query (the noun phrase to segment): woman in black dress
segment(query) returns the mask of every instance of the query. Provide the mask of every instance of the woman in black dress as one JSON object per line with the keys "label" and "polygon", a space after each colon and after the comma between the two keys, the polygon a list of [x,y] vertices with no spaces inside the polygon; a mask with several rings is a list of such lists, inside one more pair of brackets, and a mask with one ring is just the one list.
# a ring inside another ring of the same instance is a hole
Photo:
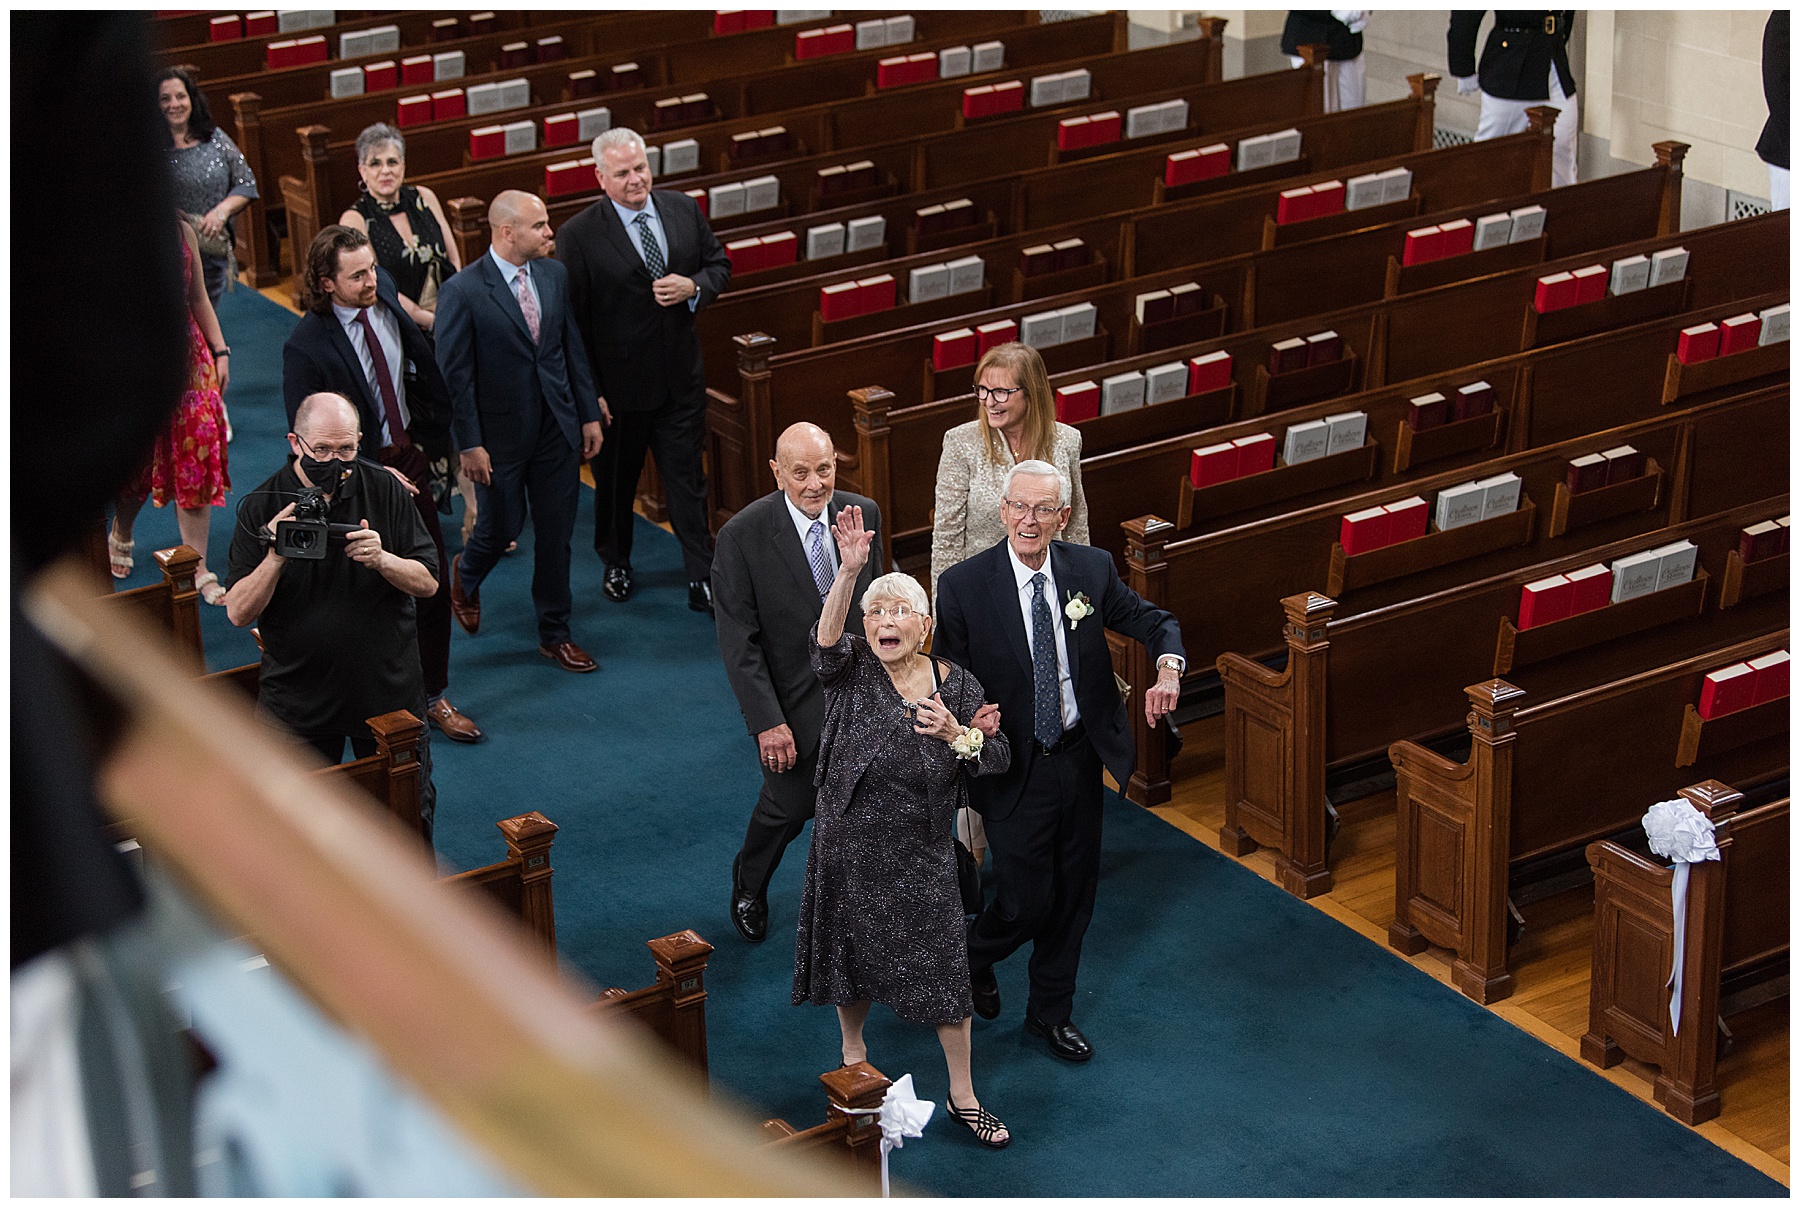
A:
{"label": "woman in black dress", "polygon": [[843,631],[857,576],[869,558],[872,533],[864,528],[859,506],[842,508],[834,528],[840,563],[813,637],[812,656],[827,702],[816,775],[818,796],[799,919],[793,1001],[837,1006],[846,1065],[867,1059],[862,1028],[872,1002],[886,1003],[903,1019],[935,1025],[949,1068],[948,1111],[986,1145],[997,1148],[1011,1140],[1005,1125],[979,1105],[969,1071],[971,996],[963,907],[958,887],[951,822],[964,776],[1005,772],[1011,756],[996,706],[985,702],[982,687],[966,670],[923,654],[930,623],[926,596],[916,580],[900,572],[876,578],[863,596],[865,638]]}

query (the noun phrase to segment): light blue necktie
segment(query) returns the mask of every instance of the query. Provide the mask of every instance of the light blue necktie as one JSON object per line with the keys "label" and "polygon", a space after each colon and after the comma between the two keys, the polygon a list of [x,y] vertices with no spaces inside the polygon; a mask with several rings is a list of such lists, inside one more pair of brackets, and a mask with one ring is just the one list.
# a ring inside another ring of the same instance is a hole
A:
{"label": "light blue necktie", "polygon": [[821,597],[827,596],[836,576],[824,545],[825,524],[820,520],[813,520],[809,530],[809,562]]}
{"label": "light blue necktie", "polygon": [[1053,617],[1044,593],[1045,574],[1037,571],[1032,577],[1033,664],[1035,697],[1035,737],[1047,749],[1061,740],[1063,730],[1058,665]]}

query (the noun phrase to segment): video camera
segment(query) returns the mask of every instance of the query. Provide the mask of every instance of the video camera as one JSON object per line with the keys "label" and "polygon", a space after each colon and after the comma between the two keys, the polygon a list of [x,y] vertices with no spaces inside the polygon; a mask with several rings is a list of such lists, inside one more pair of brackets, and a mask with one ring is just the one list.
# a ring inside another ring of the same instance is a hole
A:
{"label": "video camera", "polygon": [[283,557],[305,560],[321,560],[326,557],[329,541],[341,541],[358,526],[328,522],[327,504],[322,492],[316,488],[305,488],[298,494],[292,518],[276,524],[274,552]]}

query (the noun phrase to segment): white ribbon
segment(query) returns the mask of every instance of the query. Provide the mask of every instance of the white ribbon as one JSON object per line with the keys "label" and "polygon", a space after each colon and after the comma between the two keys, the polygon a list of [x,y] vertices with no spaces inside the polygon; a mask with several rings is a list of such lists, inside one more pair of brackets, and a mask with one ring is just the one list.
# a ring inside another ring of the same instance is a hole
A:
{"label": "white ribbon", "polygon": [[1685,950],[1686,898],[1691,865],[1706,860],[1720,861],[1720,852],[1715,843],[1715,824],[1688,801],[1679,798],[1654,804],[1644,816],[1642,823],[1652,852],[1674,861],[1671,886],[1673,914],[1673,942],[1672,969],[1668,985],[1672,987],[1670,1006],[1671,1031],[1678,1036]]}
{"label": "white ribbon", "polygon": [[903,1148],[905,1138],[919,1138],[934,1112],[936,1103],[917,1099],[910,1073],[890,1085],[879,1108],[859,1109],[841,1109],[848,1115],[876,1115],[883,1134],[881,1144],[881,1170],[882,1196],[887,1199],[890,1195],[888,1157],[891,1150]]}

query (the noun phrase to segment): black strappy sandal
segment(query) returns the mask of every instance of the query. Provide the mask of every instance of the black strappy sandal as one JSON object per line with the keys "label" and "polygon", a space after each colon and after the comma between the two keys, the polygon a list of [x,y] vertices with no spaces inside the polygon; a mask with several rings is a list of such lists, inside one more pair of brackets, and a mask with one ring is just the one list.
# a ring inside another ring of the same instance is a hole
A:
{"label": "black strappy sandal", "polygon": [[[979,1143],[989,1148],[998,1149],[1010,1145],[1011,1135],[1004,1123],[984,1108],[962,1109],[946,1100],[949,1115],[969,1128]],[[995,1135],[1002,1132],[1008,1133],[1004,1139],[995,1140]]]}

